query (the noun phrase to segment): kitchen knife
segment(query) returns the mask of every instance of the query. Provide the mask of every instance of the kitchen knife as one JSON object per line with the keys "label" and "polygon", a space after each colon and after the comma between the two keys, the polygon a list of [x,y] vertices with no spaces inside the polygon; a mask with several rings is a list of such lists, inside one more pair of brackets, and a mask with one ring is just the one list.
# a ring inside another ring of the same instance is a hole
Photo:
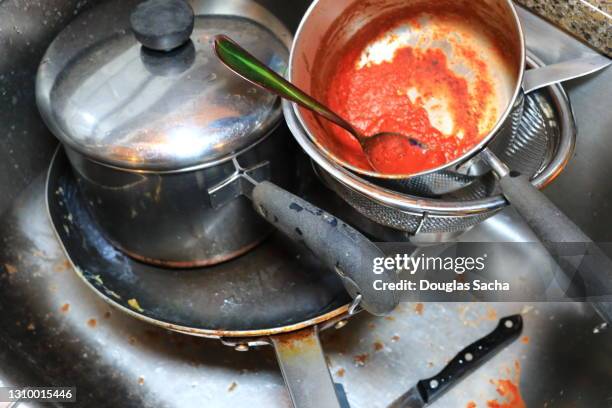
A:
{"label": "kitchen knife", "polygon": [[501,349],[520,335],[523,325],[522,316],[517,314],[500,319],[497,327],[489,334],[466,347],[453,358],[438,374],[430,378],[418,381],[413,387],[394,401],[388,408],[422,408],[429,405],[465,377],[475,370],[492,357]]}

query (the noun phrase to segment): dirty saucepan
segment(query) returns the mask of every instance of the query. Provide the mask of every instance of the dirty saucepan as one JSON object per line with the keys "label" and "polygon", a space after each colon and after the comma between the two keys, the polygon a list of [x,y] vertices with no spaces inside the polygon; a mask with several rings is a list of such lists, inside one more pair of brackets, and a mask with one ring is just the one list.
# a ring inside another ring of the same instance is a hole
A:
{"label": "dirty saucepan", "polygon": [[608,65],[609,59],[598,55],[553,66],[525,71],[526,55],[523,34],[512,2],[505,0],[477,2],[443,2],[380,0],[365,3],[347,0],[336,2],[318,0],[310,7],[298,30],[291,56],[289,76],[291,82],[326,105],[368,135],[383,131],[403,133],[423,142],[429,149],[420,155],[390,155],[389,169],[383,173],[372,169],[357,142],[344,131],[294,105],[295,113],[311,138],[328,158],[380,184],[401,192],[433,197],[462,188],[490,169],[490,164],[477,154],[487,147],[496,154],[502,153],[521,116],[523,95],[544,86],[591,73]]}

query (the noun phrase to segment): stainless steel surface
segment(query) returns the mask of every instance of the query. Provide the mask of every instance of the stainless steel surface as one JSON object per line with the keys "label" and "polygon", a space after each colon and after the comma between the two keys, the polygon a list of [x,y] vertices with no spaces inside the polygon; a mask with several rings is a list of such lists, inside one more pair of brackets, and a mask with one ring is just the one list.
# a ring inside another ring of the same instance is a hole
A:
{"label": "stainless steel surface", "polygon": [[[14,210],[1,224],[5,244],[1,250],[0,264],[4,266],[0,280],[2,343],[9,346],[0,350],[3,379],[25,384],[75,384],[80,388],[79,406],[172,407],[199,406],[203,400],[210,406],[254,406],[288,407],[290,403],[270,348],[240,354],[216,341],[169,333],[112,310],[89,290],[67,264],[45,214],[43,184],[42,178],[22,196]],[[480,402],[497,397],[495,387],[488,380],[513,377],[515,359],[521,364],[521,391],[529,406],[540,406],[553,400],[561,407],[577,402],[585,407],[603,406],[610,395],[609,357],[612,332],[592,333],[600,321],[583,304],[426,304],[421,306],[404,302],[389,318],[375,318],[364,315],[355,316],[346,327],[321,335],[334,380],[343,384],[352,407],[384,407],[418,380],[436,372],[466,344],[490,331],[495,324],[494,317],[523,311],[529,343],[516,342],[438,401],[440,407],[465,406],[470,399]],[[529,231],[508,212],[469,232],[468,239],[500,241],[532,239]],[[500,275],[515,271],[512,266],[517,258],[536,269],[545,252],[526,254],[507,254],[507,259],[498,259]],[[14,306],[27,303],[27,308]]]}
{"label": "stainless steel surface", "polygon": [[[350,148],[330,135],[330,128],[316,116],[293,103],[292,109],[303,132],[317,147],[319,155],[365,177],[370,177],[377,183],[385,182],[394,190],[426,197],[433,197],[452,192],[473,182],[482,168],[478,163],[477,156],[480,150],[494,140],[508,140],[520,118],[523,100],[521,87],[526,54],[522,29],[511,0],[489,0],[479,2],[452,2],[452,9],[459,8],[470,23],[462,27],[457,24],[442,29],[453,31],[460,39],[464,33],[466,38],[458,42],[462,44],[474,41],[474,46],[482,59],[487,61],[494,85],[492,98],[495,102],[493,125],[488,126],[489,131],[469,151],[447,163],[409,176],[381,174],[354,163],[353,156],[345,154]],[[435,10],[451,7],[445,3],[432,4],[421,0],[406,1],[388,0],[378,0],[365,3],[351,0],[335,1],[317,0],[312,3],[297,30],[289,62],[288,79],[305,92],[317,98],[322,98],[327,89],[327,84],[337,62],[334,56],[341,53],[355,33],[377,18],[398,14],[410,10]],[[455,36],[439,40],[435,32],[436,23],[433,18],[419,17],[418,29],[404,27],[397,33],[391,32],[389,38],[403,37],[401,41],[423,49],[442,42],[441,49],[452,64],[471,71],[469,62],[462,61],[460,52],[451,51],[456,47]],[[503,61],[494,50],[499,47],[501,43],[505,47]],[[492,33],[500,43],[494,43],[484,33]],[[492,149],[503,148],[505,143],[494,143]],[[470,25],[486,28],[481,30],[469,30]],[[480,77],[477,73],[472,72],[469,78]],[[443,116],[452,117],[451,113],[445,112]],[[389,40],[381,44],[393,44]],[[479,106],[483,112],[489,111]],[[493,21],[496,26],[489,26]]]}
{"label": "stainless steel surface", "polygon": [[506,164],[502,162],[499,158],[488,149],[484,148],[481,154],[483,158],[490,166],[493,170],[499,177],[503,177],[509,174],[510,170]]}
{"label": "stainless steel surface", "polygon": [[273,338],[272,340],[282,373],[289,390],[294,407],[322,408],[320,407],[340,408],[340,404],[326,363],[318,336],[316,327],[310,327],[299,332]]}
{"label": "stainless steel surface", "polygon": [[23,189],[45,168],[53,152],[56,142],[40,118],[35,102],[35,76],[38,65],[49,43],[66,24],[80,11],[89,7],[92,2],[88,0],[9,1],[0,1],[0,56],[0,105],[0,174],[0,213],[2,213]]}
{"label": "stainless steel surface", "polygon": [[281,116],[278,98],[241,80],[223,66],[214,55],[210,41],[215,34],[224,33],[236,38],[273,69],[282,72],[286,69],[290,34],[279,24],[266,24],[275,17],[249,0],[234,0],[235,15],[220,15],[215,12],[215,2],[193,0],[192,5],[197,14],[191,42],[170,52],[156,52],[142,47],[130,29],[129,17],[137,1],[110,1],[95,7],[79,16],[59,34],[49,47],[41,63],[37,78],[37,102],[43,118],[51,130],[61,141],[90,159],[119,168],[152,171],[180,171],[211,165],[230,159],[238,152],[249,148],[273,129]]}
{"label": "stainless steel surface", "polygon": [[423,399],[417,387],[414,386],[407,391],[407,392],[397,399],[393,401],[389,408],[423,408],[427,405]]}
{"label": "stainless steel surface", "polygon": [[237,155],[230,160],[208,167],[187,172],[164,174],[128,172],[99,164],[68,148],[69,158],[78,182],[80,192],[85,199],[85,205],[104,235],[117,247],[134,258],[150,263],[179,267],[190,267],[217,264],[245,253],[261,242],[272,230],[272,226],[258,216],[245,194],[251,186],[249,179],[259,181],[270,180],[286,188],[295,182],[296,174],[292,160],[286,160],[296,154],[295,149],[290,142],[291,135],[282,123],[269,135],[250,149]]}
{"label": "stainless steel surface", "polygon": [[591,56],[553,64],[539,69],[526,71],[523,82],[523,91],[527,93],[544,87],[553,84],[579,78],[594,73],[607,67],[612,64],[612,60],[602,55]]}
{"label": "stainless steel surface", "polygon": [[[78,386],[78,407],[226,407],[289,407],[291,403],[270,347],[240,353],[213,340],[194,338],[156,328],[110,309],[70,270],[44,213],[44,180],[38,177],[25,192],[34,175],[47,166],[53,140],[35,114],[33,90],[35,68],[52,34],[72,16],[76,1],[16,2],[8,0],[0,3],[0,45],[12,57],[1,59],[5,102],[18,95],[18,107],[0,112],[6,130],[13,122],[23,137],[0,140],[0,166],[7,165],[0,174],[0,211],[19,191],[23,193],[11,213],[4,216],[0,236],[0,384],[73,384]],[[512,377],[516,359],[521,363],[520,389],[528,407],[606,407],[611,399],[610,378],[611,330],[602,330],[601,322],[587,305],[575,303],[551,304],[425,304],[422,308],[406,302],[390,318],[375,318],[362,314],[352,318],[345,329],[323,333],[322,341],[334,379],[344,385],[352,407],[384,407],[418,380],[438,371],[461,347],[494,327],[490,316],[524,312],[527,343],[516,342],[436,403],[441,407],[465,407],[470,400],[486,407],[486,400],[499,397],[489,380]],[[563,174],[544,192],[597,242],[612,242],[610,223],[612,156],[610,104],[612,69],[566,85],[579,127],[576,154]],[[529,47],[548,64],[587,55],[591,50],[530,14],[519,10]],[[509,208],[470,231],[462,238],[478,241],[536,240]],[[511,254],[499,260],[499,276],[512,276],[528,267],[538,268],[544,254]],[[306,6],[305,2],[265,0],[265,6],[281,11],[294,28]],[[22,45],[26,39],[39,54]],[[28,403],[19,407],[40,407],[44,405]],[[48,25],[31,23],[46,20]],[[22,34],[11,28],[14,23]]]}

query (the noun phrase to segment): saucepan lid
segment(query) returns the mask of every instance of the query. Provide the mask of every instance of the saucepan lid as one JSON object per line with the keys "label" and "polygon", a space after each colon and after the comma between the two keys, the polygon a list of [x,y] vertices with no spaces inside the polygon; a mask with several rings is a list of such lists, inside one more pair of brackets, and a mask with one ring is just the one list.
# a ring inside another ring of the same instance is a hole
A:
{"label": "saucepan lid", "polygon": [[238,1],[227,7],[215,2],[173,0],[149,0],[141,3],[134,1],[114,1],[99,5],[80,15],[59,34],[49,47],[40,65],[37,77],[37,102],[43,118],[53,133],[68,146],[95,161],[123,169],[166,172],[208,166],[230,158],[260,140],[274,128],[281,118],[280,101],[271,94],[247,83],[225,68],[214,55],[209,40],[215,35],[222,33],[237,39],[278,72],[285,72],[288,60],[288,32],[269,12],[251,2]]}

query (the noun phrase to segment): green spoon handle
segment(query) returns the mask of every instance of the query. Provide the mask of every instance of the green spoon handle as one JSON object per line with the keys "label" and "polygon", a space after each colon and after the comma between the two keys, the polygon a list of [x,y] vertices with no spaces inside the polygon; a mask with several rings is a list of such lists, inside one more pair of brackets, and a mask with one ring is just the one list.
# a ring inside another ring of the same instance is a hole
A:
{"label": "green spoon handle", "polygon": [[357,137],[361,134],[345,120],[340,117],[324,105],[295,86],[273,71],[251,54],[225,35],[217,35],[214,39],[214,49],[217,56],[227,67],[240,76],[248,81],[295,103],[322,116],[348,131]]}

